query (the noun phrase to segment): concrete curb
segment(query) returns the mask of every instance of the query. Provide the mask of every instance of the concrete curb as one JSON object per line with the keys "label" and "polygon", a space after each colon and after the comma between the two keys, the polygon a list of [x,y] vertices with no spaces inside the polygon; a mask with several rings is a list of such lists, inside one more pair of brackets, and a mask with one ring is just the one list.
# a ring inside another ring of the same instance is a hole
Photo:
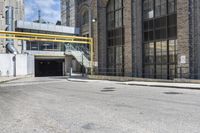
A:
{"label": "concrete curb", "polygon": [[26,78],[31,77],[29,76],[24,76],[22,77],[18,77],[14,78],[14,77],[10,79],[7,79],[0,81],[0,85],[1,84],[13,81]]}
{"label": "concrete curb", "polygon": [[126,82],[130,81],[149,82],[153,82],[168,83],[189,83],[196,84],[200,84],[200,80],[186,79],[176,79],[172,80],[158,79],[153,79],[143,78],[127,77],[113,76],[109,76],[93,75],[89,75],[88,78],[92,80],[104,80],[115,81]]}
{"label": "concrete curb", "polygon": [[[137,81],[138,82],[136,83],[131,83],[130,81],[128,82],[116,81],[112,80],[113,83],[114,81],[116,84],[137,86],[144,86],[155,87],[170,88],[183,89],[187,89],[200,90],[200,84],[195,84],[185,83],[181,83],[183,84],[171,82],[174,85],[170,85],[170,82],[152,82],[154,81],[150,82],[148,81],[144,82],[146,81],[140,82],[142,81]],[[71,82],[91,82],[106,81],[111,81],[111,80],[103,80],[87,79],[83,79],[71,78],[66,79]],[[133,81],[133,82],[137,82],[135,81]],[[166,84],[168,83],[169,85]]]}
{"label": "concrete curb", "polygon": [[121,83],[125,85],[136,86],[143,86],[156,87],[169,88],[183,89],[187,89],[200,90],[200,87],[187,87],[181,86],[183,87],[179,86],[175,86],[165,85],[155,85],[141,84],[135,84],[129,83],[131,84]]}
{"label": "concrete curb", "polygon": [[87,80],[83,79],[78,79],[68,78],[67,81],[76,82],[89,82]]}
{"label": "concrete curb", "polygon": [[0,84],[12,81],[17,80],[19,78],[15,78],[13,79],[7,79],[0,81]]}

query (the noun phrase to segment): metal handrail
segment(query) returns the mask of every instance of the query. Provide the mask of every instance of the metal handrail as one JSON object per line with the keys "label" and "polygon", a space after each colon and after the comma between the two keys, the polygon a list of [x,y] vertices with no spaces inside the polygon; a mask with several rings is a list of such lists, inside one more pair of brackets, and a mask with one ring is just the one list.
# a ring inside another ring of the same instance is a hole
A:
{"label": "metal handrail", "polygon": [[87,57],[85,58],[90,59],[90,53],[88,49],[86,47],[78,45],[79,44],[75,45],[72,45],[68,43],[69,44],[65,44],[65,52],[66,50],[77,51],[81,52]]}

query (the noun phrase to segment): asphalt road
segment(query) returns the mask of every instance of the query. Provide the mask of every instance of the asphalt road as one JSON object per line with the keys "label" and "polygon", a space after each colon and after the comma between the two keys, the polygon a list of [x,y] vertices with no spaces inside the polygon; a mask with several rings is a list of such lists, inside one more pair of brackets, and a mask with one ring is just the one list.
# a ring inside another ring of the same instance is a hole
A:
{"label": "asphalt road", "polygon": [[102,81],[80,82],[70,82],[63,78],[51,77],[53,78],[31,78],[14,81],[0,85],[0,133],[200,133],[200,90],[184,90],[172,88],[160,88],[122,85],[116,82]]}

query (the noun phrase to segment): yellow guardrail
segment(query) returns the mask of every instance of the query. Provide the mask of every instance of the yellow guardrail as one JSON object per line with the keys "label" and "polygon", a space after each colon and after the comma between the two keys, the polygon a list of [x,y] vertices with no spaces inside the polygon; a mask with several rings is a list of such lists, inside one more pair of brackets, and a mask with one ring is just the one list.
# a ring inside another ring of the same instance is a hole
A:
{"label": "yellow guardrail", "polygon": [[26,32],[19,32],[5,31],[1,31],[0,29],[0,39],[11,39],[16,40],[33,41],[37,41],[54,42],[66,43],[77,44],[85,44],[89,45],[90,51],[90,56],[91,62],[90,60],[91,71],[92,76],[93,74],[94,56],[94,50],[93,46],[94,46],[93,42],[93,38],[86,37],[74,36],[61,35],[47,34],[32,33]]}

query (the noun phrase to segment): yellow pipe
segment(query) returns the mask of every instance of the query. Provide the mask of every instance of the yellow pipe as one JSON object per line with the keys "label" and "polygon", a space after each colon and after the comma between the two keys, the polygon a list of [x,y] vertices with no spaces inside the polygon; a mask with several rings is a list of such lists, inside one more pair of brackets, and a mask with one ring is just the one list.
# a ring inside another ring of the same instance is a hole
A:
{"label": "yellow pipe", "polygon": [[91,75],[93,75],[94,69],[93,71],[94,67],[93,69],[94,63],[94,50],[93,45],[94,47],[94,42],[92,38],[91,41],[90,45],[91,49],[90,47],[91,53],[90,55],[91,59],[90,65],[91,69]]}
{"label": "yellow pipe", "polygon": [[39,37],[52,38],[61,38],[65,39],[68,38],[81,39],[91,41],[91,38],[85,37],[70,36],[64,35],[60,35],[46,34],[31,33],[25,32],[19,32],[5,31],[0,30],[0,34],[14,35],[19,36],[28,36],[26,37],[35,36]]}
{"label": "yellow pipe", "polygon": [[77,41],[63,40],[59,40],[45,39],[30,38],[21,37],[17,37],[5,36],[0,36],[0,39],[8,39],[19,40],[34,41],[41,41],[45,42],[43,41],[48,42],[58,42],[65,43],[66,42],[76,44],[86,44],[90,45],[91,44],[85,41]]}

